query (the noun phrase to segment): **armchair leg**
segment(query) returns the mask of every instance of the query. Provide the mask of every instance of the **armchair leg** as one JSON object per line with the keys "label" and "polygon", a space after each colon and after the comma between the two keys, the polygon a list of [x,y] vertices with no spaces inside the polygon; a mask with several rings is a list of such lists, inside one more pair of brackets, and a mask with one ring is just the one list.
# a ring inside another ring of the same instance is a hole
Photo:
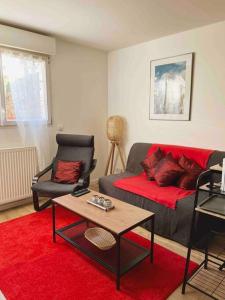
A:
{"label": "armchair leg", "polygon": [[51,199],[47,200],[46,202],[41,205],[39,205],[39,198],[37,192],[33,191],[33,202],[34,208],[36,211],[40,211],[46,208],[50,205],[51,205]]}
{"label": "armchair leg", "polygon": [[33,191],[33,201],[34,209],[37,211],[39,211],[39,205],[38,194],[37,193]]}

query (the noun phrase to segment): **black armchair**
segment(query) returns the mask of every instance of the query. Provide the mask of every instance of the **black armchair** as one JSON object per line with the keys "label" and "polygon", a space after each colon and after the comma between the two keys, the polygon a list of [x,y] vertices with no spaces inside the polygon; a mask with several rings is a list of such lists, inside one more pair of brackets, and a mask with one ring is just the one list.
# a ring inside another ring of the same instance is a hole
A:
{"label": "black armchair", "polygon": [[[39,211],[45,208],[50,205],[51,199],[60,196],[71,193],[77,190],[88,187],[90,182],[90,174],[95,168],[97,160],[93,159],[94,153],[94,136],[79,135],[63,134],[56,134],[56,140],[58,144],[58,148],[56,156],[53,160],[51,164],[42,171],[37,174],[33,177],[32,183],[32,187],[34,210]],[[53,178],[56,170],[57,160],[74,161],[83,161],[83,166],[81,175],[77,183],[73,184],[63,184],[54,182],[51,180],[43,181],[39,181],[40,178],[48,172],[51,171],[51,179]],[[42,205],[39,204],[39,197],[47,197],[50,199]]]}

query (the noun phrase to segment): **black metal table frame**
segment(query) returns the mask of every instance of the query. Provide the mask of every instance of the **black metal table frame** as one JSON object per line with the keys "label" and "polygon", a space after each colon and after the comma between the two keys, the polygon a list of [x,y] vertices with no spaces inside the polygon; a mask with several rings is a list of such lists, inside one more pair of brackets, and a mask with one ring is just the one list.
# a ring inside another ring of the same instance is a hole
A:
{"label": "black metal table frame", "polygon": [[[113,272],[112,268],[111,270],[102,260],[95,259],[97,258],[89,252],[86,251],[76,243],[70,239],[66,237],[61,233],[66,229],[68,229],[84,222],[90,222],[95,224],[103,228],[112,233],[116,240],[116,287],[118,291],[120,288],[120,280],[121,276],[125,274],[136,266],[147,257],[150,256],[150,262],[153,263],[154,257],[154,232],[155,214],[139,222],[125,230],[119,234],[116,234],[103,226],[103,225],[99,224],[81,216],[79,217],[84,218],[75,223],[71,224],[59,229],[56,229],[56,212],[55,208],[56,204],[53,200],[52,205],[52,218],[53,238],[53,242],[56,243],[56,234],[71,244],[85,254],[105,267],[109,270]],[[139,226],[147,221],[151,221],[151,235],[150,244],[151,246],[149,250],[141,246],[136,243],[129,240],[129,242],[134,244],[138,247],[146,250],[146,255],[140,260],[135,264],[133,264],[122,273],[120,269],[120,253],[121,255],[120,246],[121,238],[126,239],[121,236]],[[79,215],[79,214],[67,208],[65,208],[71,211],[75,214]]]}
{"label": "black metal table frame", "polygon": [[[209,197],[213,197],[212,191],[213,181],[212,177],[212,173],[219,173],[219,171],[217,171],[207,170],[200,174],[200,175],[197,181],[196,187],[196,191],[194,204],[194,208],[192,217],[190,234],[189,238],[187,256],[186,261],[183,281],[182,288],[182,294],[185,294],[186,286],[188,285],[213,299],[217,299],[203,290],[191,284],[189,281],[193,276],[203,265],[206,270],[210,261],[215,264],[218,264],[218,269],[221,270],[225,267],[225,263],[224,260],[213,255],[208,253],[208,249],[209,248],[205,247],[204,251],[200,251],[199,249],[197,250],[203,253],[205,257],[202,263],[190,274],[188,274],[190,259],[191,261],[191,253],[193,246],[193,238],[195,234],[195,223],[197,212],[195,209],[197,207],[198,201],[199,192],[201,191],[208,192],[205,190],[200,188],[203,184],[205,177],[209,183],[209,189],[208,191]],[[208,257],[210,256],[216,259],[222,263],[220,264],[216,263],[215,261],[211,261]],[[202,204],[205,200],[204,200],[200,203]]]}

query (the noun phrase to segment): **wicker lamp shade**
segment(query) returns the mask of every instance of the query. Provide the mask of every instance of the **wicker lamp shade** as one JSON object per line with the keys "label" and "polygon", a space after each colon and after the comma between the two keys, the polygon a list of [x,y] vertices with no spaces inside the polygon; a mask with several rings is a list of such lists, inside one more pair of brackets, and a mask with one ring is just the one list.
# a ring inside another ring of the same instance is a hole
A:
{"label": "wicker lamp shade", "polygon": [[125,164],[122,155],[120,147],[120,144],[123,134],[124,125],[122,117],[118,116],[112,116],[108,118],[107,123],[107,136],[111,143],[111,148],[106,166],[105,173],[106,176],[108,173],[109,165],[110,167],[110,174],[112,174],[113,170],[114,160],[114,156],[115,148],[119,149],[118,150],[119,156],[121,160],[124,171],[125,169]]}
{"label": "wicker lamp shade", "polygon": [[123,119],[119,116],[112,116],[108,118],[107,125],[107,135],[108,139],[112,142],[118,142],[121,140],[123,132]]}

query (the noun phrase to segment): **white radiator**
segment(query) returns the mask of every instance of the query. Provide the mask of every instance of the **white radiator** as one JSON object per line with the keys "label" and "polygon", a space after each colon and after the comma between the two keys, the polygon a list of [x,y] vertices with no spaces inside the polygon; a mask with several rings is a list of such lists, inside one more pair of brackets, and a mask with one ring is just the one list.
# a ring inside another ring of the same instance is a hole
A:
{"label": "white radiator", "polygon": [[0,149],[0,204],[3,204],[30,197],[31,195],[31,189],[32,177],[36,174],[37,170],[37,155],[35,147],[26,147],[22,148]]}

